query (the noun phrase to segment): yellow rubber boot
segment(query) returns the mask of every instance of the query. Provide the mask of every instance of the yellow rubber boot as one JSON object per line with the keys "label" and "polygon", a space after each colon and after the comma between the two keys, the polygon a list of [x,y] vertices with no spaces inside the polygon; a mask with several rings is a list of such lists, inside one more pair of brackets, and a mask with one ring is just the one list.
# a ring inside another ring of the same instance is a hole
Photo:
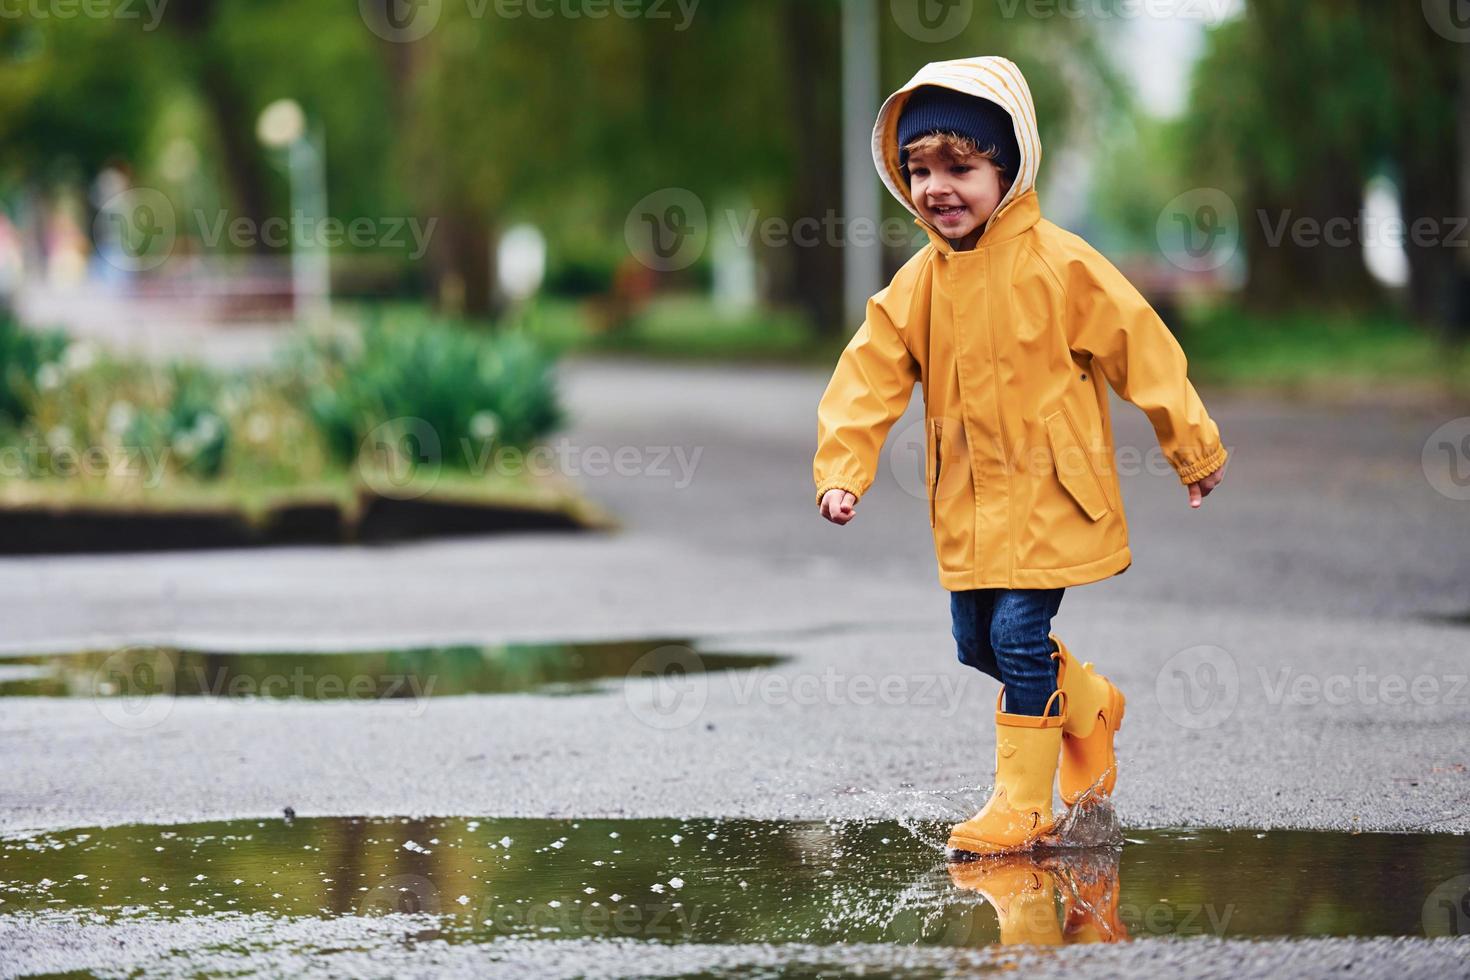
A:
{"label": "yellow rubber boot", "polygon": [[1001,944],[1060,945],[1064,939],[1055,904],[1057,891],[1055,878],[1050,872],[1025,856],[1004,856],[949,865],[949,873],[956,886],[977,892],[997,913]]}
{"label": "yellow rubber boot", "polygon": [[[1009,714],[1001,711],[998,697],[996,712],[997,751],[995,789],[984,807],[972,818],[952,827],[947,848],[980,856],[1028,849],[1053,829],[1052,800],[1065,718],[1066,696],[1059,690],[1049,699],[1041,716]],[[1059,714],[1050,714],[1053,704],[1059,704]]]}
{"label": "yellow rubber boot", "polygon": [[1059,780],[1060,795],[1067,806],[1074,806],[1086,796],[1089,802],[1096,802],[1111,795],[1116,784],[1117,766],[1113,737],[1122,725],[1125,708],[1125,697],[1106,677],[1095,672],[1091,663],[1080,663],[1072,656],[1063,642],[1053,633],[1050,637],[1059,649],[1052,657],[1058,660],[1058,689],[1066,695],[1067,715],[1063,730]]}

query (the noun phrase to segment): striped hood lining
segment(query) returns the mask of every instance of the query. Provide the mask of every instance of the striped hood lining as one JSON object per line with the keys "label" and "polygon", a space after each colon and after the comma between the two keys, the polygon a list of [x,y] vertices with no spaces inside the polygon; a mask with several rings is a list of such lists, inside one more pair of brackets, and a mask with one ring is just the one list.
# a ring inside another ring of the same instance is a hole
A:
{"label": "striped hood lining", "polygon": [[914,89],[926,85],[935,85],[990,100],[1005,109],[1010,115],[1014,124],[1020,159],[1016,180],[997,207],[986,227],[1015,199],[1034,187],[1042,153],[1037,130],[1034,105],[1029,88],[1018,66],[1003,57],[986,56],[928,63],[902,87],[887,98],[880,109],[873,132],[872,147],[875,166],[886,187],[911,213],[922,219],[909,194],[899,161],[897,130],[902,109]]}

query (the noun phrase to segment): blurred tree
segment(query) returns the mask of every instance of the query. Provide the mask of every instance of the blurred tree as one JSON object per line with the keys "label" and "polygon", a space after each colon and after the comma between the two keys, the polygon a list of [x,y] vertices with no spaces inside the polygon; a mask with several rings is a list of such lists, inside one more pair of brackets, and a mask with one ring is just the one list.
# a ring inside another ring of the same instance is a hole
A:
{"label": "blurred tree", "polygon": [[1358,309],[1378,301],[1381,290],[1366,271],[1361,248],[1326,246],[1320,237],[1296,235],[1293,229],[1326,228],[1331,220],[1355,219],[1361,209],[1364,183],[1377,163],[1390,112],[1388,75],[1370,22],[1359,11],[1369,0],[1302,2],[1298,0],[1250,0],[1244,16],[1215,28],[1193,81],[1188,140],[1194,172],[1241,200],[1241,238],[1248,265],[1248,304],[1265,310],[1304,306]]}
{"label": "blurred tree", "polygon": [[[1407,235],[1404,243],[1410,263],[1409,305],[1414,315],[1463,335],[1470,304],[1465,299],[1470,278],[1464,255],[1444,240],[1457,216],[1470,210],[1461,181],[1468,163],[1456,137],[1466,102],[1467,48],[1437,34],[1419,9],[1365,0],[1250,0],[1243,16],[1214,29],[1193,81],[1190,113],[1185,125],[1189,165],[1196,176],[1225,188],[1242,202],[1242,238],[1248,266],[1248,304],[1271,311],[1310,306],[1357,310],[1383,301],[1383,290],[1365,270],[1362,238],[1382,231],[1359,227],[1365,181],[1376,173],[1389,170],[1399,185],[1406,225],[1429,218],[1435,230],[1432,240]],[[1330,245],[1317,236],[1296,237],[1292,227],[1323,229],[1344,219],[1354,222],[1348,246]]]}
{"label": "blurred tree", "polygon": [[497,225],[510,219],[530,219],[545,228],[553,245],[582,237],[592,228],[603,239],[620,238],[628,210],[644,196],[667,186],[689,189],[705,202],[712,221],[724,220],[713,206],[730,187],[753,189],[758,202],[777,180],[777,139],[770,121],[778,100],[770,52],[773,4],[761,0],[745,5],[710,5],[682,29],[668,20],[645,18],[483,18],[446,6],[439,28],[419,43],[427,47],[413,78],[401,148],[405,172],[422,208],[454,224],[441,261],[456,274],[467,312],[489,309],[494,299],[488,244]]}
{"label": "blurred tree", "polygon": [[[1470,231],[1456,225],[1470,215],[1470,67],[1470,45],[1454,42],[1434,31],[1428,18],[1417,11],[1395,11],[1392,4],[1373,7],[1389,68],[1393,106],[1388,134],[1401,192],[1404,217],[1410,232],[1404,240],[1410,267],[1409,304],[1413,316],[1438,326],[1446,339],[1470,340]],[[1439,230],[1432,239],[1412,234],[1418,220]]]}
{"label": "blurred tree", "polygon": [[[786,3],[781,20],[785,78],[790,94],[786,123],[793,145],[793,167],[785,210],[792,222],[807,217],[822,220],[828,212],[841,213],[843,166],[872,167],[868,160],[844,161],[842,155],[840,63],[841,15],[838,2]],[[777,277],[779,297],[802,308],[821,333],[848,334],[858,326],[844,323],[842,241],[831,241],[824,232],[814,244],[791,246],[791,259]]]}
{"label": "blurred tree", "polygon": [[[230,35],[220,27],[221,9],[229,0],[174,0],[165,7],[161,23],[178,40],[178,51],[186,72],[207,111],[220,151],[218,158],[229,185],[229,194],[236,216],[250,220],[258,229],[270,215],[261,150],[254,137],[255,111],[225,49]],[[257,251],[267,247],[261,236],[252,238]]]}
{"label": "blurred tree", "polygon": [[65,172],[89,177],[115,157],[134,158],[143,143],[161,90],[160,62],[147,56],[147,40],[131,22],[93,18],[33,20],[5,17],[0,18],[0,168],[14,181],[44,180]]}
{"label": "blurred tree", "polygon": [[[667,16],[620,16],[615,9],[542,17],[525,8],[445,3],[433,30],[418,41],[388,41],[364,21],[364,13],[400,0],[169,0],[158,31],[139,30],[139,22],[85,17],[33,21],[0,17],[0,167],[33,175],[67,160],[81,183],[111,159],[129,160],[142,182],[170,188],[159,157],[171,144],[193,144],[199,158],[190,187],[177,196],[195,207],[218,200],[231,217],[261,222],[285,212],[287,187],[254,137],[257,114],[274,98],[294,97],[326,132],[330,208],[334,218],[409,216],[436,221],[427,262],[441,304],[473,315],[496,312],[492,243],[497,229],[513,221],[530,220],[542,227],[554,252],[612,270],[628,260],[621,233],[631,206],[661,188],[687,188],[705,204],[713,232],[745,234],[754,222],[840,216],[843,167],[872,171],[869,160],[842,160],[838,125],[840,0],[750,0],[700,3],[687,23],[677,5],[661,5]],[[1011,55],[1028,72],[1046,141],[1052,140],[1116,94],[1091,23],[1065,17],[1036,20],[978,4],[963,33],[943,43],[917,39],[883,16],[883,88],[890,92],[926,61],[990,52]],[[749,239],[770,298],[802,309],[825,332],[849,332],[841,314],[841,242],[822,234],[812,246]],[[657,276],[665,282],[692,282],[705,266]],[[890,201],[885,206],[908,227],[907,215]],[[900,246],[888,258],[906,258],[913,248]]]}

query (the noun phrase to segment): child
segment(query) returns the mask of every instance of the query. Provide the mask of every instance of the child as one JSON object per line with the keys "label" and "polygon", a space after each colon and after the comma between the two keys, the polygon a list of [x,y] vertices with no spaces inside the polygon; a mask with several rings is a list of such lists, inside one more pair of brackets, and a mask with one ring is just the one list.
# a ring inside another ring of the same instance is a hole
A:
{"label": "child", "polygon": [[1125,698],[1107,678],[1077,660],[1050,628],[1064,589],[1125,572],[1132,560],[1113,453],[1107,385],[1145,412],[1195,508],[1220,481],[1228,453],[1186,373],[1186,357],[1167,327],[1119,271],[1082,239],[1043,219],[1034,185],[1041,157],[1032,97],[1017,66],[1000,57],[930,63],[882,104],[872,148],[881,179],[931,239],[867,305],[866,320],[846,347],[820,403],[814,472],[819,510],[831,522],[844,525],[875,478],[880,447],[919,381],[924,390],[928,503],[941,585],[949,591],[960,661],[1002,681],[996,712],[997,757],[994,793],[978,815],[952,828],[949,849],[983,855],[1029,848],[1053,828],[1052,789],[1060,765],[1060,794],[1069,807],[1103,800],[1117,780],[1113,738],[1123,719]]}

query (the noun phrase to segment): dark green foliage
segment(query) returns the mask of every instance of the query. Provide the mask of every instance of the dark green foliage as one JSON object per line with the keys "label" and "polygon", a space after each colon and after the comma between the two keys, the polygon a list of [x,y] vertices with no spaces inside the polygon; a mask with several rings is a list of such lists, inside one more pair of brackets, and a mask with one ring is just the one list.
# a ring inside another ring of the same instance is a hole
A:
{"label": "dark green foliage", "polygon": [[166,453],[177,470],[200,479],[216,479],[222,475],[228,455],[231,431],[224,411],[220,408],[222,385],[218,377],[205,369],[190,365],[176,364],[168,369],[166,384],[170,394],[162,407],[145,407],[137,410],[126,432],[125,444],[137,448],[147,447],[157,454]]}
{"label": "dark green foliage", "polygon": [[66,347],[66,339],[59,332],[36,332],[23,329],[9,316],[0,314],[0,426],[11,428],[19,427],[28,417],[30,400],[36,387],[38,373],[43,366],[58,361]]}
{"label": "dark green foliage", "polygon": [[452,467],[467,467],[482,457],[484,447],[527,446],[560,425],[563,417],[556,396],[551,359],[532,339],[517,331],[483,333],[445,322],[415,317],[392,321],[376,315],[353,343],[338,337],[311,340],[298,354],[300,375],[307,380],[306,409],[337,463],[353,465],[371,434],[383,426],[428,426],[437,439],[443,462]]}

